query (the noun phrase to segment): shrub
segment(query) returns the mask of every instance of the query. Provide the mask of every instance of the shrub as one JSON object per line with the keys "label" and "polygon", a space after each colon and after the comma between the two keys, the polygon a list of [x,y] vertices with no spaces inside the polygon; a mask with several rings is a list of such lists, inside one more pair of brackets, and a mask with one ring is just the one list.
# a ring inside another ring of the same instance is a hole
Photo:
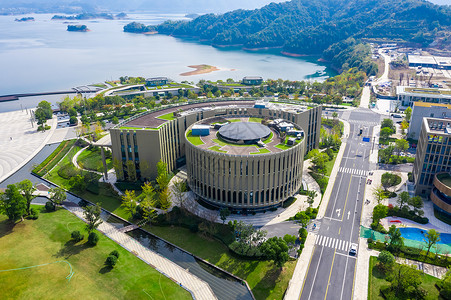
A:
{"label": "shrub", "polygon": [[88,244],[92,246],[93,246],[97,245],[99,238],[98,234],[94,232],[91,232],[88,237]]}
{"label": "shrub", "polygon": [[199,231],[199,228],[197,223],[189,225],[189,230],[194,233],[195,233]]}
{"label": "shrub", "polygon": [[70,164],[66,164],[59,168],[57,172],[59,176],[65,179],[69,179],[73,177],[74,177],[80,173],[78,169],[71,163]]}
{"label": "shrub", "polygon": [[45,205],[45,208],[47,212],[50,212],[55,211],[55,206],[53,202],[49,201],[47,201]]}
{"label": "shrub", "polygon": [[84,236],[79,232],[81,231],[73,231],[71,234],[71,238],[76,242],[78,242],[84,239]]}
{"label": "shrub", "polygon": [[118,251],[117,250],[114,250],[108,255],[112,256],[110,255],[117,257],[118,259],[120,255]]}
{"label": "shrub", "polygon": [[308,234],[307,230],[304,228],[300,228],[299,231],[299,235],[302,239],[306,239],[306,238]]}
{"label": "shrub", "polygon": [[113,268],[116,264],[118,259],[119,258],[113,255],[109,255],[106,260],[105,263],[107,266]]}
{"label": "shrub", "polygon": [[39,215],[39,211],[35,208],[32,208],[30,212],[29,218],[33,220],[34,220],[38,219]]}
{"label": "shrub", "polygon": [[272,211],[276,211],[278,209],[276,207],[272,207],[268,210]]}
{"label": "shrub", "polygon": [[374,242],[373,238],[368,238],[367,241],[368,244],[372,244]]}

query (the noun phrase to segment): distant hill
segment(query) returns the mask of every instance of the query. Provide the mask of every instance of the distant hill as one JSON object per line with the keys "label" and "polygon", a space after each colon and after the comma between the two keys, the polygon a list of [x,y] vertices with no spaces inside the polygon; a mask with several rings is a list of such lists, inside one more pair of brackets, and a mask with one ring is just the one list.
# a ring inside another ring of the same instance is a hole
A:
{"label": "distant hill", "polygon": [[248,0],[244,1],[240,0],[176,0],[126,0],[84,0],[80,1],[68,0],[0,0],[0,14],[39,13],[66,13],[70,14],[77,13],[98,13],[107,11],[112,12],[124,11],[129,12],[177,13],[187,14],[196,13],[221,13],[236,9],[252,9],[259,8],[271,2],[280,2],[284,0]]}
{"label": "distant hill", "polygon": [[362,39],[381,39],[402,42],[415,43],[422,46],[427,46],[442,34],[449,34],[451,26],[451,6],[439,6],[423,0],[293,0],[288,2],[270,4],[256,10],[237,10],[219,15],[209,14],[203,15],[191,21],[168,21],[156,27],[157,32],[170,35],[197,37],[202,40],[206,40],[215,45],[242,45],[246,48],[282,47],[285,52],[301,54],[320,54],[332,45],[349,38]]}

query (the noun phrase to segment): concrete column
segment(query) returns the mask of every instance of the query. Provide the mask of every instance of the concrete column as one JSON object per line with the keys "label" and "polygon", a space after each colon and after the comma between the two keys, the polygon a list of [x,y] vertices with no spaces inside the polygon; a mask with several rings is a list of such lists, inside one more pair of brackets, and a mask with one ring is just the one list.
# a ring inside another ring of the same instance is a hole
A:
{"label": "concrete column", "polygon": [[102,164],[103,162],[104,173],[105,181],[109,180],[108,179],[108,171],[106,161],[104,150],[104,147],[101,146],[100,149],[101,147]]}

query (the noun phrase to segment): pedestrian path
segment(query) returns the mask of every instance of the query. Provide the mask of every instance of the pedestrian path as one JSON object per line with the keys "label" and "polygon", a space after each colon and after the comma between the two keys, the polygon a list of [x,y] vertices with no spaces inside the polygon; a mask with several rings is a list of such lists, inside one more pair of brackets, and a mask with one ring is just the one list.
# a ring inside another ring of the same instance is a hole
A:
{"label": "pedestrian path", "polygon": [[354,124],[364,125],[369,126],[376,126],[381,124],[377,122],[375,122],[363,121],[359,120],[350,120],[347,122]]}
{"label": "pedestrian path", "polygon": [[[145,247],[137,241],[126,234],[119,231],[116,227],[106,222],[102,222],[97,229],[98,230],[123,247],[157,270],[181,285],[191,292],[195,299],[204,299],[208,300],[217,298],[207,283],[171,261],[151,250]],[[63,205],[66,209],[74,214],[81,219],[84,220],[83,209],[77,205]]]}
{"label": "pedestrian path", "polygon": [[321,246],[327,247],[341,251],[348,252],[351,244],[349,241],[346,241],[335,238],[324,236],[318,235],[315,240],[315,244]]}
{"label": "pedestrian path", "polygon": [[369,171],[357,169],[351,168],[340,167],[339,170],[339,172],[344,173],[346,173],[360,176],[367,177],[369,172]]}
{"label": "pedestrian path", "polygon": [[308,225],[307,230],[309,233],[318,234],[320,229],[321,224],[321,220],[315,219]]}

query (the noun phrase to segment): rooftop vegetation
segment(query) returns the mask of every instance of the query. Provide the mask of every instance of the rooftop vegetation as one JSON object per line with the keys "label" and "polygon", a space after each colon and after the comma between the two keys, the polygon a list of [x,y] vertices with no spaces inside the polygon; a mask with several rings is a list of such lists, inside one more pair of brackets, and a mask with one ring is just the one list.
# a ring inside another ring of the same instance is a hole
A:
{"label": "rooftop vegetation", "polygon": [[187,133],[186,138],[187,136],[188,141],[194,145],[201,145],[205,143],[201,140],[200,136],[193,136],[192,134],[192,130],[189,130]]}

